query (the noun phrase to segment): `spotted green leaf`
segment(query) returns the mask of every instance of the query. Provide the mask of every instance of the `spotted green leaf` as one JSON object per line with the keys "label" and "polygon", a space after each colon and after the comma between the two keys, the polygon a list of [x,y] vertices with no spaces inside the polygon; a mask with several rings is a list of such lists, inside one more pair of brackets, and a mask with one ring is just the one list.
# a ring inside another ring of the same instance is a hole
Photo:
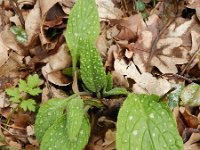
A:
{"label": "spotted green leaf", "polygon": [[116,87],[118,88],[114,88],[109,91],[103,93],[103,96],[106,97],[118,95],[128,95],[128,91],[124,88],[122,88]]}
{"label": "spotted green leaf", "polygon": [[84,117],[81,125],[81,129],[80,129],[78,134],[74,140],[70,140],[70,139],[67,133],[68,129],[67,122],[67,118],[68,119],[65,114],[64,116],[60,117],[46,132],[41,143],[40,150],[79,150],[83,150],[85,146],[88,142],[89,137],[90,133],[90,125],[88,119],[85,117]]}
{"label": "spotted green leaf", "polygon": [[18,26],[12,26],[10,29],[10,31],[16,35],[16,38],[18,42],[23,43],[27,42],[28,36],[24,29],[22,27]]}
{"label": "spotted green leaf", "polygon": [[66,40],[70,51],[72,56],[73,65],[73,69],[75,69],[76,65],[80,55],[80,54],[79,50],[78,52],[79,40],[88,39],[88,38],[92,40],[91,41],[95,42],[99,34],[100,30],[100,24],[97,8],[95,1],[96,0],[77,0],[75,4],[70,13],[68,21],[67,29],[64,35],[65,35]]}
{"label": "spotted green leaf", "polygon": [[60,99],[51,99],[46,103],[41,106],[38,113],[36,117],[35,126],[35,134],[38,140],[41,142],[43,136],[50,126],[52,126],[56,119],[62,116],[64,108],[62,104],[66,102]]}
{"label": "spotted green leaf", "polygon": [[105,91],[110,91],[111,90],[113,86],[113,82],[111,73],[108,73],[106,76],[106,86]]}
{"label": "spotted green leaf", "polygon": [[172,109],[178,106],[179,104],[181,91],[182,91],[184,87],[183,84],[172,84],[172,88],[173,87],[176,89],[170,93],[167,97],[169,101],[168,102],[169,107]]}
{"label": "spotted green leaf", "polygon": [[194,83],[190,84],[183,89],[181,93],[180,97],[182,101],[180,102],[184,105],[195,106],[199,106],[200,104],[200,85],[196,84],[197,83]]}
{"label": "spotted green leaf", "polygon": [[72,140],[76,138],[80,130],[82,123],[82,122],[84,115],[84,105],[83,100],[79,97],[77,97],[72,99],[68,102],[67,107],[67,115],[66,113],[67,119],[67,128],[68,126],[67,130],[69,131],[67,131],[69,139]]}
{"label": "spotted green leaf", "polygon": [[172,113],[166,104],[162,102],[158,103],[159,97],[154,95],[143,95],[129,94],[122,107],[119,112],[118,117],[117,125],[116,142],[117,150],[175,150],[183,150],[183,145],[182,140],[177,130],[175,121],[173,117]]}
{"label": "spotted green leaf", "polygon": [[82,47],[80,61],[80,71],[82,80],[84,84],[89,91],[97,93],[97,94],[106,87],[106,75],[102,62],[100,55],[98,51],[89,40],[86,40],[82,42]]}

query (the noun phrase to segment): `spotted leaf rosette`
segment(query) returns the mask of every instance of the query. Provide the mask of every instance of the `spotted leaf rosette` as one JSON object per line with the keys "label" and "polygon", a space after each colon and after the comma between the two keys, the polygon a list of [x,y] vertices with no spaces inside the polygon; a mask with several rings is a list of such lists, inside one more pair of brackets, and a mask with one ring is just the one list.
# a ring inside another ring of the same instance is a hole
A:
{"label": "spotted leaf rosette", "polygon": [[159,97],[154,95],[143,95],[129,94],[122,107],[119,112],[117,124],[117,128],[116,141],[117,150],[171,150],[169,149],[178,150],[183,150],[183,145],[182,140],[177,130],[175,121],[173,117],[172,113],[169,108],[165,103],[159,101]]}

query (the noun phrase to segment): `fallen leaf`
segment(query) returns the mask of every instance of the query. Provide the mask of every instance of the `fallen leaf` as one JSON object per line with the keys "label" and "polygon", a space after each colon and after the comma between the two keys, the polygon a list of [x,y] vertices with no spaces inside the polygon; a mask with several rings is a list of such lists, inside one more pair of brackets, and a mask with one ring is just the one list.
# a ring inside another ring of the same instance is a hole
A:
{"label": "fallen leaf", "polygon": [[200,144],[199,145],[200,138],[200,134],[198,133],[193,133],[190,138],[184,145],[184,150],[199,150]]}
{"label": "fallen leaf", "polygon": [[115,71],[119,73],[127,78],[133,79],[133,80],[137,83],[133,85],[133,91],[137,93],[141,93],[156,94],[161,96],[162,95],[166,93],[171,89],[171,85],[167,80],[162,78],[156,79],[156,78],[152,76],[152,74],[145,72],[141,74],[133,63],[134,62],[131,62],[127,65],[125,61],[126,60],[121,59],[121,60],[116,59],[114,63],[114,65]]}
{"label": "fallen leaf", "polygon": [[112,0],[96,0],[96,3],[98,8],[99,16],[102,20],[113,19],[121,19],[121,18],[123,14],[123,13],[119,8],[115,7],[114,2],[113,4]]}

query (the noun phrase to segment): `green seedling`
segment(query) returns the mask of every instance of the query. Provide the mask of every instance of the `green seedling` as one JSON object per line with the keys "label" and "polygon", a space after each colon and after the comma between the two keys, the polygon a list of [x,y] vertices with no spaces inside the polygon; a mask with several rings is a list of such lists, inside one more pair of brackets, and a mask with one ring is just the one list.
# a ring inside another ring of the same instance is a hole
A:
{"label": "green seedling", "polygon": [[11,88],[6,89],[6,94],[10,96],[10,101],[13,103],[18,104],[18,106],[22,108],[25,111],[29,110],[34,112],[36,108],[36,103],[34,99],[30,98],[31,96],[35,96],[39,95],[42,91],[38,86],[40,82],[40,80],[37,74],[33,75],[28,76],[27,81],[24,80],[20,80],[18,86],[19,87]]}
{"label": "green seedling", "polygon": [[23,43],[27,42],[28,36],[27,34],[23,28],[19,26],[12,26],[11,25],[10,30],[14,35],[15,33],[16,38],[18,42]]}

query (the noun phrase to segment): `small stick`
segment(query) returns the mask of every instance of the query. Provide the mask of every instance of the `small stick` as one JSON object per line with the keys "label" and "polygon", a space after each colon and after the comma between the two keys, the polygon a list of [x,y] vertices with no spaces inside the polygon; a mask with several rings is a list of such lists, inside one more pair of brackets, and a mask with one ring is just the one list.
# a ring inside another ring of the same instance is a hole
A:
{"label": "small stick", "polygon": [[164,73],[166,74],[162,74],[161,77],[165,76],[166,77],[171,77],[169,76],[174,77],[180,79],[182,79],[189,82],[190,83],[194,82],[193,81],[181,75],[170,73]]}
{"label": "small stick", "polygon": [[[12,7],[14,11],[18,16],[21,24],[24,29],[25,29],[25,21],[21,12],[19,8],[18,4],[15,0],[13,1],[14,0],[9,0],[10,4]],[[16,7],[15,5],[16,3]],[[15,4],[14,5],[14,3],[15,3]]]}

